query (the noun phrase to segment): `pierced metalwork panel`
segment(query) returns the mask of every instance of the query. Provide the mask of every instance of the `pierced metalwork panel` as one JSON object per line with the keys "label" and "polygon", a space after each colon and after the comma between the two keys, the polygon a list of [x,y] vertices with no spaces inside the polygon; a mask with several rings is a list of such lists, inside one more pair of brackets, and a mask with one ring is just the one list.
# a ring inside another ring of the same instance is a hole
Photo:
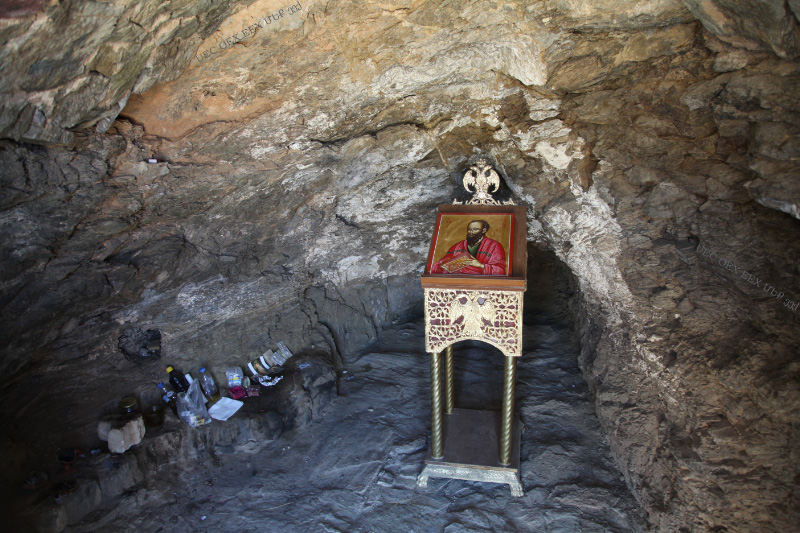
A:
{"label": "pierced metalwork panel", "polygon": [[478,340],[493,345],[507,356],[521,357],[523,292],[516,291],[452,289],[424,288],[425,304],[426,348],[427,352],[439,352],[453,343],[463,340]]}

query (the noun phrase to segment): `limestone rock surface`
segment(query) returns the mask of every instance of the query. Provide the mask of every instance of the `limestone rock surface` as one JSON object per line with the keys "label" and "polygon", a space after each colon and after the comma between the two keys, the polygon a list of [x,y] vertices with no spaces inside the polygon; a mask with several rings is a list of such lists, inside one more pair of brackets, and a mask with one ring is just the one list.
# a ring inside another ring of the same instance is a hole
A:
{"label": "limestone rock surface", "polygon": [[74,0],[66,2],[20,2],[17,9],[6,8],[0,14],[0,59],[3,74],[0,80],[0,137],[26,141],[71,144],[74,129],[92,127],[101,132],[105,132],[133,93],[144,91],[156,82],[170,80],[177,76],[191,59],[197,44],[234,10],[247,2],[232,4],[226,2],[173,0],[166,2],[112,0],[108,1]]}
{"label": "limestone rock surface", "polygon": [[769,49],[782,58],[795,59],[800,55],[800,7],[796,1],[774,2],[767,0],[757,0],[750,2],[739,2],[735,0],[684,0],[685,4],[707,29],[723,40],[737,46],[752,49]]}
{"label": "limestone rock surface", "polygon": [[[613,454],[654,531],[789,530],[800,520],[794,494],[800,463],[796,420],[800,409],[798,302],[800,298],[800,150],[796,3],[656,0],[652,2],[490,2],[399,0],[387,2],[262,0],[236,3],[75,2],[32,4],[0,22],[2,77],[0,240],[2,375],[6,376],[4,414],[14,428],[40,434],[71,412],[86,426],[124,390],[151,387],[165,375],[159,363],[133,364],[117,349],[120,335],[131,328],[161,331],[161,361],[187,367],[241,365],[284,339],[292,352],[325,353],[334,371],[291,380],[290,406],[303,413],[334,392],[334,378],[385,325],[421,312],[420,283],[437,205],[466,199],[459,178],[477,158],[486,158],[504,178],[501,196],[528,205],[528,243],[551,251],[576,279],[571,306],[582,345],[580,365]],[[63,388],[63,400],[56,407],[24,386],[32,381],[59,390],[65,373],[98,391],[90,406]],[[318,379],[324,394],[308,392]]]}

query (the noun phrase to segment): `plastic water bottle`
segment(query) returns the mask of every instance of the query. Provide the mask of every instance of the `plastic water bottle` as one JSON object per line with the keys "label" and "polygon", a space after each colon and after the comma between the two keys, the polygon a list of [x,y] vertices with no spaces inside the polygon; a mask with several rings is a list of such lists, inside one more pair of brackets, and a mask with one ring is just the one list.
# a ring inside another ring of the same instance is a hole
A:
{"label": "plastic water bottle", "polygon": [[163,383],[158,383],[157,387],[160,395],[164,401],[171,409],[177,417],[177,398],[175,392],[167,390]]}
{"label": "plastic water bottle", "polygon": [[199,379],[202,390],[210,402],[216,402],[220,397],[220,392],[212,376],[206,370],[204,366],[199,369]]}

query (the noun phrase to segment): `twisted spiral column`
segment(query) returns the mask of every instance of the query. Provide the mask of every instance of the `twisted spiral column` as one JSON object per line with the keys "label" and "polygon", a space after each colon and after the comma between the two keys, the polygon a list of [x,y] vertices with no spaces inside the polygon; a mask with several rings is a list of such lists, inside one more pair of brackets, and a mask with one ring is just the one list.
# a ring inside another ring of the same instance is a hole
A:
{"label": "twisted spiral column", "polygon": [[504,381],[502,411],[500,450],[500,465],[510,465],[511,461],[512,439],[512,426],[514,410],[516,371],[516,357],[506,356],[505,360]]}
{"label": "twisted spiral column", "polygon": [[431,451],[433,459],[439,459],[443,458],[443,421],[442,417],[441,356],[441,352],[431,352],[431,409],[432,431]]}
{"label": "twisted spiral column", "polygon": [[454,369],[453,346],[449,345],[443,352],[444,356],[444,361],[445,375],[444,380],[445,402],[445,414],[452,414],[454,411],[454,386],[453,382],[454,378]]}

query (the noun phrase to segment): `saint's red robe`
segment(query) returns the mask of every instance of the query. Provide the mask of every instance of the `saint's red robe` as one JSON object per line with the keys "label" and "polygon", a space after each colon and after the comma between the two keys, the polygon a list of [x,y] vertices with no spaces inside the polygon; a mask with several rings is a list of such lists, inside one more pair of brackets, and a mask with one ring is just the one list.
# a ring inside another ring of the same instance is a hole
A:
{"label": "saint's red robe", "polygon": [[[484,265],[484,269],[473,266],[467,266],[450,273],[457,274],[474,274],[497,275],[505,275],[506,271],[506,255],[503,247],[499,242],[484,236],[476,253],[475,258]],[[448,263],[460,255],[469,254],[466,239],[453,245],[445,255],[431,266],[430,273],[435,274],[443,274],[448,273],[442,268],[442,264]]]}

